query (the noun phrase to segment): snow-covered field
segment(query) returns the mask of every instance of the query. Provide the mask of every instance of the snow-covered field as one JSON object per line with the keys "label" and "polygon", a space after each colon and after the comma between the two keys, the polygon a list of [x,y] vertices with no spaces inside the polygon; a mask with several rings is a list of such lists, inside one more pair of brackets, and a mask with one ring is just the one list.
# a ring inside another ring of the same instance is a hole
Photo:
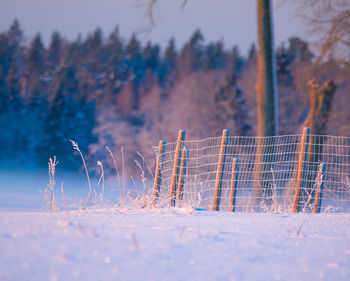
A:
{"label": "snow-covered field", "polygon": [[[1,187],[0,192],[0,280],[94,280],[277,280],[350,280],[350,214],[255,214],[200,211],[189,208],[183,209],[141,209],[137,207],[126,209],[112,207],[103,209],[91,207],[79,210],[77,202],[86,195],[88,190],[83,178],[74,179],[65,177],[65,192],[71,207],[67,215],[61,204],[61,211],[50,215],[43,207],[43,196],[39,191],[46,187],[47,175],[38,173],[7,172],[0,174]],[[111,200],[118,195],[107,187],[106,194]],[[61,196],[58,191],[57,198]]]}
{"label": "snow-covered field", "polygon": [[272,214],[252,214],[199,211],[189,209],[137,210],[121,210],[112,209],[93,209],[86,211],[69,211],[69,218],[64,212],[51,215],[43,212],[0,212],[0,280],[167,280],[350,280],[350,214],[323,214],[319,215],[305,214],[292,215]]}

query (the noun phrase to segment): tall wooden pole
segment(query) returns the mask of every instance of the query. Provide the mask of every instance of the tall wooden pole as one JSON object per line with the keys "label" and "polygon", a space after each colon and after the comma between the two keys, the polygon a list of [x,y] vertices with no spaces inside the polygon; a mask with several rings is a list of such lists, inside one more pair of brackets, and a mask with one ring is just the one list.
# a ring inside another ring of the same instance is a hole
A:
{"label": "tall wooden pole", "polygon": [[257,151],[255,171],[255,177],[254,192],[255,198],[260,199],[263,197],[270,197],[272,192],[271,179],[271,170],[272,168],[274,147],[272,143],[266,144],[267,139],[262,137],[273,136],[278,134],[278,103],[277,84],[276,63],[273,39],[273,21],[271,0],[257,0],[258,20],[258,77],[256,87],[257,99],[258,127],[257,131],[258,135]]}
{"label": "tall wooden pole", "polygon": [[273,40],[273,20],[271,0],[257,0],[258,12],[258,42],[259,46],[258,53],[258,78],[256,87],[258,106],[258,136],[268,136],[277,135],[278,123],[278,106],[277,85],[276,62]]}

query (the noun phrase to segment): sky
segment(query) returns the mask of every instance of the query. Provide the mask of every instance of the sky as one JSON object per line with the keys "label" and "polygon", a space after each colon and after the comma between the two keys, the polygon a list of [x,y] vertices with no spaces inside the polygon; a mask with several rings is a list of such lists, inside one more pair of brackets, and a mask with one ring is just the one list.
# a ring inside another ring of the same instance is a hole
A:
{"label": "sky", "polygon": [[[237,44],[243,52],[247,51],[252,43],[256,41],[257,34],[256,9],[256,0],[188,0],[186,6],[181,10],[182,0],[159,0],[154,10],[155,28],[149,29],[150,23],[146,16],[147,4],[152,0],[0,0],[0,32],[8,29],[14,19],[18,19],[29,42],[39,31],[47,45],[53,31],[57,30],[66,38],[70,40],[76,39],[79,33],[84,37],[100,26],[106,36],[118,25],[122,36],[127,39],[133,33],[137,32],[139,39],[145,43],[149,41],[165,46],[171,37],[175,37],[177,47],[181,47],[189,38],[196,28],[200,28],[205,38],[206,42],[223,40],[227,49]],[[305,39],[307,35],[304,22],[295,16],[295,7],[292,1],[274,0],[275,44],[278,45],[292,36],[298,36]]]}

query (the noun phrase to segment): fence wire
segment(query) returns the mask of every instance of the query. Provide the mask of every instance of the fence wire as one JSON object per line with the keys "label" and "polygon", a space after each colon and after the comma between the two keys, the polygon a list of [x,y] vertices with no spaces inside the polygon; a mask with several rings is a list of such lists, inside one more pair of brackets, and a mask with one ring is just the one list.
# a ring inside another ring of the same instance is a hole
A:
{"label": "fence wire", "polygon": [[[301,147],[302,137],[301,133],[294,135],[277,136],[261,138],[255,137],[232,136],[228,137],[226,153],[223,161],[219,210],[229,211],[231,199],[230,195],[233,159],[239,158],[239,172],[237,177],[235,203],[235,211],[291,212],[295,197],[297,185],[298,167],[300,155],[305,155]],[[305,212],[312,211],[315,205],[315,199],[316,189],[319,182],[318,173],[320,163],[326,163],[326,172],[322,178],[323,186],[321,212],[328,211],[350,212],[350,138],[346,137],[311,135],[306,164],[302,166],[301,172],[302,178],[300,194],[300,210]],[[190,206],[208,209],[212,208],[214,192],[218,169],[218,160],[220,155],[221,137],[215,137],[202,140],[186,140],[182,143],[181,156],[183,147],[188,148],[188,154],[184,156],[186,161],[186,174],[183,178],[183,191],[182,200],[176,197],[176,206]],[[159,177],[161,181],[158,204],[165,206],[169,204],[174,167],[174,159],[177,142],[165,143],[165,152],[160,156],[159,147],[154,147],[157,158],[163,160]],[[178,161],[176,172],[180,173],[182,161]],[[180,176],[176,176],[176,184],[178,189]]]}

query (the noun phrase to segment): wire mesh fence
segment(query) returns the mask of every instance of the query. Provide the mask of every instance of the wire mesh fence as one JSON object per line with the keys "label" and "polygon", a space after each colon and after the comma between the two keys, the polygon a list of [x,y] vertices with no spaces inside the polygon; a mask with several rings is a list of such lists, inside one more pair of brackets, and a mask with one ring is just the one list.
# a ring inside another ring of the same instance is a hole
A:
{"label": "wire mesh fence", "polygon": [[288,212],[293,211],[314,212],[318,207],[321,212],[327,211],[350,212],[350,137],[308,135],[308,139],[303,139],[303,134],[291,135],[266,137],[262,138],[237,136],[215,137],[202,140],[187,140],[179,138],[178,142],[168,143],[162,142],[160,146],[154,147],[158,163],[155,184],[154,200],[161,206],[189,206],[214,210],[233,211]]}

